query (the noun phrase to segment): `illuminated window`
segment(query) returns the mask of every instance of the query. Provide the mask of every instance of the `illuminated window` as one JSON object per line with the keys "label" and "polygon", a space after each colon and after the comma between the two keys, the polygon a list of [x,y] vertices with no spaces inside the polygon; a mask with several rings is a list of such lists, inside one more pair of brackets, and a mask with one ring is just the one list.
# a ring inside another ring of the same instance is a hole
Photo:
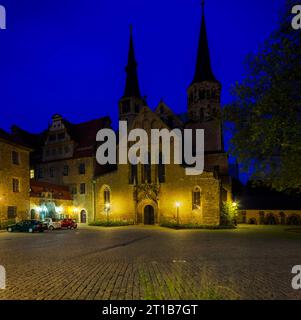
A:
{"label": "illuminated window", "polygon": [[30,171],[30,179],[34,179],[35,177],[35,171],[36,170],[32,169]]}

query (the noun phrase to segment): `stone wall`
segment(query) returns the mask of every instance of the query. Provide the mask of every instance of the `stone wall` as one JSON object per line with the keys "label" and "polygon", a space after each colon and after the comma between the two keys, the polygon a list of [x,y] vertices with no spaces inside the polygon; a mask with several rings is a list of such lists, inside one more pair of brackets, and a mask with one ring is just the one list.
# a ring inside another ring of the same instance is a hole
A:
{"label": "stone wall", "polygon": [[255,224],[259,225],[268,224],[280,224],[284,225],[287,224],[292,225],[297,224],[301,224],[301,210],[239,210],[239,218],[238,222],[240,223]]}
{"label": "stone wall", "polygon": [[[96,220],[103,220],[107,219],[107,213],[105,209],[104,192],[105,188],[110,189],[110,209],[109,216],[110,220],[130,220],[136,223],[144,223],[144,208],[150,204],[154,209],[155,217],[155,223],[159,224],[167,221],[171,221],[175,222],[177,218],[177,210],[176,203],[179,203],[179,217],[180,223],[194,223],[210,225],[219,225],[220,221],[220,181],[214,177],[213,173],[203,173],[201,176],[193,177],[185,175],[185,169],[178,165],[166,165],[166,183],[156,184],[156,168],[152,165],[152,179],[153,183],[132,185],[129,184],[129,166],[125,165],[119,165],[118,170],[98,178],[96,184]],[[201,207],[198,209],[193,209],[192,204],[192,191],[196,186],[200,188],[201,194]],[[138,178],[141,173],[140,167],[138,169]]]}
{"label": "stone wall", "polygon": [[[28,149],[2,141],[0,141],[0,222],[5,223],[8,219],[8,207],[17,207],[17,213],[16,220],[19,220],[27,218],[29,210],[29,193],[30,189],[29,178],[29,149]],[[13,150],[19,154],[19,164],[13,164],[12,159],[12,154]],[[13,180],[14,178],[19,180],[19,192],[13,192]]]}

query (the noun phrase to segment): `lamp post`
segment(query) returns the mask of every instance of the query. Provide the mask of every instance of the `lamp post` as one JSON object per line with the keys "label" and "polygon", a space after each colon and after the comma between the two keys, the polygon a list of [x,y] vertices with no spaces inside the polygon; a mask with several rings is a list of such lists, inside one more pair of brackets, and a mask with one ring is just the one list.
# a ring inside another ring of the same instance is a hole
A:
{"label": "lamp post", "polygon": [[176,202],[175,206],[176,204],[177,214],[177,218],[176,216],[177,221],[177,225],[179,225],[179,212],[180,204],[181,203],[177,202]]}
{"label": "lamp post", "polygon": [[105,209],[107,217],[107,223],[109,223],[109,215],[110,207],[110,203],[106,203],[105,205]]}

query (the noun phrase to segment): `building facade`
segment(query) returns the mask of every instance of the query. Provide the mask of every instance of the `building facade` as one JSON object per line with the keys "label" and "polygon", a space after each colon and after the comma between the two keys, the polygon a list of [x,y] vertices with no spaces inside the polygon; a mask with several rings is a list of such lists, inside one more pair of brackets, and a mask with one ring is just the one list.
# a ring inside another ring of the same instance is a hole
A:
{"label": "building facade", "polygon": [[[96,140],[96,134],[101,129],[110,127],[110,119],[106,117],[83,123],[77,124],[73,124],[64,119],[61,115],[56,114],[52,118],[49,128],[40,134],[32,134],[16,127],[13,128],[13,135],[20,141],[31,145],[34,150],[31,156],[31,176],[32,180],[31,185],[36,187],[35,180],[44,184],[44,194],[48,193],[53,194],[53,190],[59,189],[60,185],[67,187],[71,195],[73,210],[72,214],[66,208],[70,205],[65,205],[63,212],[59,210],[48,212],[49,216],[55,215],[59,217],[62,215],[71,216],[83,223],[94,220],[95,212],[95,179],[94,181],[95,172],[101,172],[97,165],[95,156],[97,147]],[[33,205],[30,210],[35,210],[36,206],[36,201],[32,201]],[[45,214],[38,214],[37,217],[42,218]],[[47,187],[47,184],[52,185],[52,188]]]}
{"label": "building facade", "polygon": [[[205,172],[198,176],[187,176],[185,172],[186,166],[173,164],[164,165],[162,160],[159,165],[119,165],[112,171],[96,177],[96,192],[98,199],[96,206],[97,220],[111,219],[132,221],[137,224],[158,224],[166,222],[193,223],[208,225],[219,225],[222,202],[231,200],[231,180],[228,174],[228,155],[224,152],[221,121],[219,117],[221,109],[220,103],[221,85],[214,76],[211,66],[205,19],[204,11],[203,13],[194,79],[188,89],[188,95],[187,116],[184,120],[173,112],[162,100],[154,111],[149,107],[140,92],[132,33],[130,37],[128,60],[126,71],[126,82],[124,94],[119,103],[119,120],[127,121],[129,129],[145,129],[150,137],[150,129],[180,129],[205,130]],[[174,146],[171,142],[171,151]],[[198,147],[194,145],[194,150]]]}
{"label": "building facade", "polygon": [[30,190],[29,175],[29,160],[30,148],[16,142],[12,136],[1,130],[0,131],[0,224],[2,225],[10,221],[21,220],[27,218],[30,205],[30,199],[29,194]]}

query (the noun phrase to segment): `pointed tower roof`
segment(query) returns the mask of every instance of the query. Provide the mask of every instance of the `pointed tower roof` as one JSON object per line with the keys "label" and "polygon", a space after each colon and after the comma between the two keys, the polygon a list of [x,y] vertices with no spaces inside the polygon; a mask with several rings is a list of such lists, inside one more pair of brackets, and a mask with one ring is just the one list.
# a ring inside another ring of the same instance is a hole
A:
{"label": "pointed tower roof", "polygon": [[137,63],[135,57],[133,38],[132,31],[132,26],[130,26],[130,39],[129,48],[128,59],[128,63],[126,67],[126,83],[125,88],[124,97],[134,97],[141,98],[141,95],[139,85],[137,70]]}
{"label": "pointed tower roof", "polygon": [[197,59],[195,73],[194,78],[192,82],[192,84],[197,83],[204,81],[208,81],[217,82],[217,81],[214,75],[211,67],[211,63],[209,47],[206,27],[205,14],[205,1],[202,1],[202,19],[198,46]]}

